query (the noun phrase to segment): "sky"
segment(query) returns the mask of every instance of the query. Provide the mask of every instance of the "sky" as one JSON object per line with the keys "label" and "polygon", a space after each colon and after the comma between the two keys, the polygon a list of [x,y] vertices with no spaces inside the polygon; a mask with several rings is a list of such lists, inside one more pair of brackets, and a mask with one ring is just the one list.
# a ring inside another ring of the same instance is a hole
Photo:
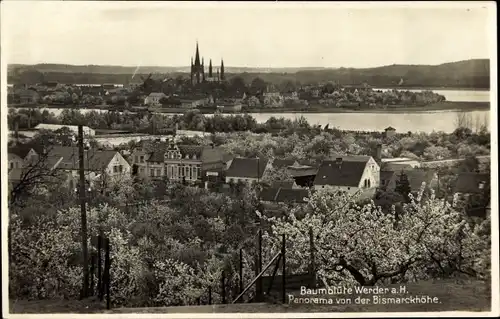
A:
{"label": "sky", "polygon": [[242,67],[371,67],[395,64],[437,64],[476,58],[492,58],[493,42],[496,20],[494,3],[423,3],[419,5],[382,3],[377,4],[293,3],[182,3],[74,1],[1,1],[2,53],[7,62],[25,64],[48,63],[142,66],[188,66],[197,41],[206,66],[210,57],[217,66],[223,57],[225,66]]}

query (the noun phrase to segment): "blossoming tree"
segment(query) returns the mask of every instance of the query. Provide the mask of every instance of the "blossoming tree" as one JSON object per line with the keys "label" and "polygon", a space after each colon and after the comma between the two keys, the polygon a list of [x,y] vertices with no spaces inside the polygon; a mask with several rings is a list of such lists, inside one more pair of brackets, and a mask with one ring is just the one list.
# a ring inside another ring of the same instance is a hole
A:
{"label": "blossoming tree", "polygon": [[[319,279],[325,284],[364,285],[368,286],[383,283],[412,281],[438,276],[450,275],[458,272],[481,278],[487,277],[488,241],[489,232],[481,233],[479,229],[486,227],[482,225],[473,230],[462,214],[456,211],[446,202],[436,198],[433,194],[423,197],[423,187],[419,195],[403,206],[403,213],[396,215],[394,211],[387,213],[372,203],[359,207],[352,197],[343,193],[329,190],[321,190],[311,195],[306,206],[296,208],[283,218],[266,217],[258,213],[264,222],[270,224],[270,229],[264,236],[266,245],[277,247],[283,233],[287,237],[287,265],[289,273],[305,271],[309,258],[309,229],[313,230],[316,253],[316,268]],[[299,215],[305,216],[299,219]]]}

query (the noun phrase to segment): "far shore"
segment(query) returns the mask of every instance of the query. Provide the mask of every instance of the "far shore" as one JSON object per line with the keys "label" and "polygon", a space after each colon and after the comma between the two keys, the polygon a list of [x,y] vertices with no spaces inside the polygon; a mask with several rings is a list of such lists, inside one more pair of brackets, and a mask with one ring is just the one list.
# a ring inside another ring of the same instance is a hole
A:
{"label": "far shore", "polygon": [[[361,109],[345,108],[339,108],[334,106],[312,105],[305,107],[292,107],[260,108],[244,109],[240,112],[220,111],[224,114],[240,114],[271,113],[343,113],[341,114],[352,113],[360,114],[367,113],[398,114],[405,113],[422,113],[444,111],[452,112],[453,111],[483,111],[490,110],[490,102],[464,102],[446,101],[431,104],[424,106],[417,106],[395,105],[382,107],[378,107],[373,109],[365,108]],[[97,110],[109,110],[124,111],[124,108],[116,108],[108,106],[80,107],[56,105],[42,106],[12,106],[12,108],[32,108],[55,109]],[[175,107],[173,108],[143,108],[144,112],[145,110],[156,113],[175,114],[186,113],[194,110]],[[195,109],[201,114],[215,114],[215,108]],[[128,110],[132,113],[140,110]]]}

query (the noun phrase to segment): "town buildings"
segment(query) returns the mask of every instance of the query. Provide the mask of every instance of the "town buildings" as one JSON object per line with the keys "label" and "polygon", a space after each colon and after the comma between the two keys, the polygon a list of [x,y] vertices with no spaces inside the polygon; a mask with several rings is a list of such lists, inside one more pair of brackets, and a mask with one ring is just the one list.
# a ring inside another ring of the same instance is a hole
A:
{"label": "town buildings", "polygon": [[206,179],[207,176],[215,176],[220,178],[226,170],[231,159],[226,153],[219,148],[214,146],[188,145],[178,145],[172,142],[160,142],[151,153],[140,148],[131,154],[131,161],[133,165],[133,171],[136,175],[144,178],[159,179],[167,179],[176,181],[195,182],[200,182]]}

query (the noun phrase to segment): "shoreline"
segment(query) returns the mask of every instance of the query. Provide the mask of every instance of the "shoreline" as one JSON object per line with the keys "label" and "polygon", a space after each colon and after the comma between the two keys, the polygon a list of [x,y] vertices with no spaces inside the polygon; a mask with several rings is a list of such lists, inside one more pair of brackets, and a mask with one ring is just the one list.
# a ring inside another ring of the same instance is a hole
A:
{"label": "shoreline", "polygon": [[[287,113],[318,114],[316,113],[335,114],[400,114],[405,113],[409,114],[422,113],[446,112],[471,111],[486,111],[491,109],[491,102],[456,102],[446,101],[422,106],[393,106],[384,108],[380,107],[375,109],[355,109],[341,108],[330,106],[317,105],[306,107],[255,108],[244,110],[237,112],[219,112],[222,114],[230,114],[239,115],[244,114]],[[215,109],[205,109],[159,108],[156,110],[150,108],[143,111],[166,114],[185,114],[194,110],[198,113],[203,114],[216,114]],[[81,111],[101,110],[104,111],[113,111],[114,109],[106,106],[89,108],[85,107],[53,106],[11,106],[8,108],[26,109],[24,108],[45,109],[73,109]],[[126,110],[132,114],[140,110]],[[116,111],[123,112],[125,110],[117,107]]]}

